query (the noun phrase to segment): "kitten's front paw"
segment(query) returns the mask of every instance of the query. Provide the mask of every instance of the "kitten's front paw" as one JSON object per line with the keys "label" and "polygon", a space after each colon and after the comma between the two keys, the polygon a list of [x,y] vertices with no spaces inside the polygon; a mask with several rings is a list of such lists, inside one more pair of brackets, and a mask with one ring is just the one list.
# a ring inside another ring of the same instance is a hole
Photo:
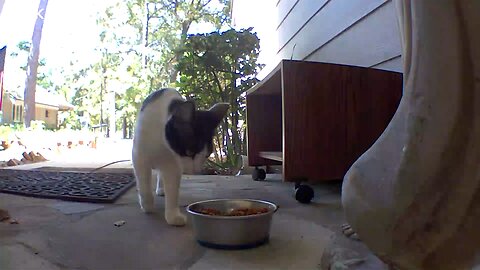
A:
{"label": "kitten's front paw", "polygon": [[174,211],[176,212],[166,213],[165,216],[166,221],[169,225],[178,226],[183,226],[186,224],[187,218],[186,216],[178,211]]}
{"label": "kitten's front paw", "polygon": [[141,207],[142,211],[148,214],[148,213],[152,213],[154,210],[153,204],[149,205],[141,205]]}
{"label": "kitten's front paw", "polygon": [[143,212],[148,213],[152,213],[154,209],[154,201],[152,196],[139,196],[139,203],[141,208]]}

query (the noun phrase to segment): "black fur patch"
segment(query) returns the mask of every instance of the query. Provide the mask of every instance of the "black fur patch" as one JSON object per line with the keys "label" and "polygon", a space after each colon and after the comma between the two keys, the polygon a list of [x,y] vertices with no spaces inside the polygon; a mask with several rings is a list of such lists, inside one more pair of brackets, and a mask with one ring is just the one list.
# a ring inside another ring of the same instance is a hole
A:
{"label": "black fur patch", "polygon": [[[183,121],[177,118],[173,115],[171,119],[168,122],[165,129],[166,134],[166,138],[171,148],[180,156],[193,158],[206,147],[207,149],[207,155],[210,155],[213,150],[213,138],[218,121],[212,112],[199,110],[194,112],[194,119],[189,122]],[[174,111],[176,106],[180,105],[183,101],[173,101],[169,108],[170,111]]]}
{"label": "black fur patch", "polygon": [[172,100],[169,106],[168,111],[170,114],[174,112],[174,110],[178,107],[176,106],[180,105],[184,103],[184,101],[176,99],[175,99],[173,100]]}
{"label": "black fur patch", "polygon": [[146,107],[148,105],[157,99],[162,96],[162,95],[165,91],[169,90],[168,88],[165,88],[158,90],[151,93],[147,96],[143,102],[141,107],[141,111],[143,111]]}

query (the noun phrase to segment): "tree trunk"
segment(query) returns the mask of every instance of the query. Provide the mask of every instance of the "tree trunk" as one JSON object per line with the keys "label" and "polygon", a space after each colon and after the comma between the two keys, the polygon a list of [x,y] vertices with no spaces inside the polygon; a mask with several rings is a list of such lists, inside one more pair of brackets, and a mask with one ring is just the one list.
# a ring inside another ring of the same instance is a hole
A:
{"label": "tree trunk", "polygon": [[123,139],[127,139],[127,120],[126,116],[123,116],[122,128],[123,134]]}
{"label": "tree trunk", "polygon": [[241,142],[239,130],[238,125],[238,121],[239,117],[238,114],[238,110],[234,110],[232,114],[233,114],[232,119],[232,141],[235,153],[237,156],[241,154]]}
{"label": "tree trunk", "polygon": [[128,126],[128,138],[131,139],[132,139],[134,135],[133,130],[134,123],[133,125],[133,123],[129,123]]}
{"label": "tree trunk", "polygon": [[109,138],[110,138],[110,120],[111,119],[107,118],[106,129],[106,137]]}
{"label": "tree trunk", "polygon": [[31,121],[35,119],[35,93],[36,89],[37,77],[38,62],[40,51],[40,45],[44,21],[48,0],[40,0],[37,16],[32,37],[32,42],[28,59],[26,75],[27,75],[24,92],[25,122],[26,127],[30,127]]}
{"label": "tree trunk", "polygon": [[221,143],[220,142],[220,138],[218,134],[214,136],[214,158],[217,163],[221,163],[221,155],[220,151],[222,151]]}

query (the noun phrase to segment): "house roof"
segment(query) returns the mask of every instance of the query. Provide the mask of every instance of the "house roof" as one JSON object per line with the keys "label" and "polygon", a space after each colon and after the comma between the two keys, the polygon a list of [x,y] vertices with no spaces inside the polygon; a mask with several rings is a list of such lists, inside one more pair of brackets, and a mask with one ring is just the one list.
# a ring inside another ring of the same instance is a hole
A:
{"label": "house roof", "polygon": [[[62,111],[70,110],[74,109],[74,106],[66,101],[62,96],[55,93],[50,92],[43,88],[37,85],[36,90],[35,96],[35,100],[36,104],[41,104],[49,106],[56,107]],[[23,93],[7,91],[8,95],[15,100],[19,100],[24,101]]]}

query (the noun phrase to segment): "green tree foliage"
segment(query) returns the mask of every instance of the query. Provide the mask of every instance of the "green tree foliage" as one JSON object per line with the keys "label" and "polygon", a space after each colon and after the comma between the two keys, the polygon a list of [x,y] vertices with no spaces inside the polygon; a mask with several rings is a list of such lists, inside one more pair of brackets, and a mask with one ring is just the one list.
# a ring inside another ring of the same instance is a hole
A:
{"label": "green tree foliage", "polygon": [[[51,77],[52,75],[51,71],[46,69],[46,59],[40,56],[38,63],[37,80],[37,84],[48,90],[52,88],[54,84]],[[25,61],[28,57],[31,47],[31,41],[20,41],[10,54],[11,57],[21,59],[21,64],[19,64],[18,68],[25,72],[27,71],[27,65]]]}
{"label": "green tree foliage", "polygon": [[219,152],[216,156],[217,160],[225,163],[230,166],[235,166],[238,161],[238,157],[246,152],[245,145],[245,120],[246,116],[245,99],[245,91],[258,82],[256,76],[262,65],[257,63],[259,51],[259,40],[256,34],[249,29],[239,31],[232,29],[222,32],[218,31],[207,34],[188,35],[184,47],[178,51],[181,55],[177,68],[181,75],[178,85],[185,96],[196,101],[199,106],[206,108],[212,104],[220,101],[229,103],[231,107],[230,113],[219,129],[219,133],[214,140]]}
{"label": "green tree foliage", "polygon": [[[241,154],[245,154],[245,91],[257,83],[256,74],[262,66],[257,63],[259,51],[259,39],[252,29],[235,30],[230,28],[230,0],[151,0],[126,0],[106,9],[97,20],[99,31],[98,61],[85,68],[77,69],[76,76],[66,76],[68,81],[76,91],[72,103],[77,106],[84,116],[88,115],[92,124],[100,124],[103,111],[106,107],[104,98],[107,93],[114,91],[117,129],[123,129],[124,137],[131,138],[136,116],[141,103],[149,93],[163,87],[178,87],[187,98],[194,99],[200,108],[208,108],[218,102],[227,102],[232,106],[229,115],[221,125],[214,141],[217,148],[215,152],[217,161],[232,166],[236,165]],[[212,32],[207,34],[194,34],[200,25],[209,25]]]}
{"label": "green tree foliage", "polygon": [[[216,29],[221,29],[221,27],[230,23],[230,0],[159,0],[155,1],[150,1],[146,6],[146,18],[145,33],[147,34],[144,38],[146,50],[147,65],[150,58],[158,65],[152,66],[154,72],[163,74],[165,77],[161,78],[160,86],[163,83],[174,83],[177,79],[178,72],[175,67],[180,55],[179,50],[185,42],[188,34],[193,24],[210,24]],[[160,59],[155,57],[160,55]]]}
{"label": "green tree foliage", "polygon": [[[78,90],[72,103],[83,110],[81,114],[89,116],[93,125],[112,121],[111,119],[116,119],[116,129],[123,129],[124,137],[131,138],[133,126],[138,109],[144,98],[151,92],[160,88],[174,86],[178,76],[178,72],[175,67],[179,56],[179,50],[183,45],[188,33],[193,26],[201,24],[208,24],[214,29],[218,29],[229,22],[230,0],[125,0],[107,8],[104,13],[100,14],[97,20],[99,31],[98,61],[82,69],[83,75],[75,84]],[[112,91],[115,96],[115,118],[110,114],[112,106],[106,98]]]}

